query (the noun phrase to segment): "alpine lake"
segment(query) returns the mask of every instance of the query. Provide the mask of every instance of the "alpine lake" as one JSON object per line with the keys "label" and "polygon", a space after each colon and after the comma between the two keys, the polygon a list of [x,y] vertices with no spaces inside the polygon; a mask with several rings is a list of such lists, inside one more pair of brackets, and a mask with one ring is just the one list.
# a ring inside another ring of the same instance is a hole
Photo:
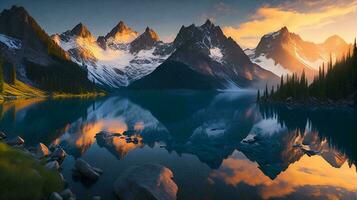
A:
{"label": "alpine lake", "polygon": [[[1,106],[0,130],[6,132],[9,137],[21,136],[25,141],[26,146],[35,146],[41,142],[48,146],[60,145],[68,154],[61,166],[61,172],[78,199],[90,199],[95,195],[99,195],[104,199],[117,199],[113,190],[113,184],[125,169],[138,165],[150,163],[163,165],[172,171],[174,181],[178,187],[177,199],[193,200],[204,199],[210,200],[259,199],[357,199],[357,173],[356,169],[357,153],[357,111],[348,108],[290,107],[279,105],[259,105],[255,103],[256,93],[248,91],[236,92],[149,91],[132,91],[121,94],[89,99],[30,99],[5,102]],[[103,170],[103,173],[97,181],[88,181],[77,178],[73,173],[75,160],[81,158],[90,164]],[[113,135],[107,138],[108,133]]]}

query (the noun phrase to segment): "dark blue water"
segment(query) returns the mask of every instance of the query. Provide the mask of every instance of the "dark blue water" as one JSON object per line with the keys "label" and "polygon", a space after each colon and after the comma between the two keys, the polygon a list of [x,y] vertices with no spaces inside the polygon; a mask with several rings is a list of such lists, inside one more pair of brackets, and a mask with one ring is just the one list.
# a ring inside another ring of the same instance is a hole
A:
{"label": "dark blue water", "polygon": [[[235,93],[177,92],[131,92],[120,95],[94,99],[41,100],[37,99],[16,101],[2,105],[0,128],[12,136],[21,135],[29,146],[34,146],[40,142],[50,145],[54,144],[61,145],[69,155],[62,164],[62,172],[78,199],[89,199],[96,194],[106,199],[115,199],[112,184],[125,169],[137,164],[158,163],[167,167],[173,172],[175,182],[179,187],[177,199],[356,199],[357,185],[356,159],[357,113],[350,109],[302,108],[292,108],[281,106],[258,106],[255,102],[255,93],[243,92]],[[83,181],[73,176],[74,160],[80,157],[105,171],[97,182]],[[132,138],[136,138],[140,142],[136,144],[119,137],[109,138],[95,137],[99,131],[123,133]]]}

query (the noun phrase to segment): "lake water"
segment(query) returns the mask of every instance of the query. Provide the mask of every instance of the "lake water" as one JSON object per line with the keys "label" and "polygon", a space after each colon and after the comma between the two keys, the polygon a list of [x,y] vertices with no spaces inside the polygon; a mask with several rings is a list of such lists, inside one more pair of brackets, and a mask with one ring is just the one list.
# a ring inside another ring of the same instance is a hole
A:
{"label": "lake water", "polygon": [[[258,106],[255,102],[255,93],[244,92],[236,93],[175,92],[128,92],[121,95],[95,99],[78,99],[52,100],[34,99],[9,102],[2,105],[0,129],[12,136],[19,135],[24,138],[28,146],[34,146],[40,142],[47,145],[56,144],[61,145],[69,155],[62,164],[62,172],[70,187],[79,199],[89,199],[95,195],[100,195],[104,199],[115,199],[112,184],[125,169],[135,165],[147,163],[158,163],[170,169],[174,175],[174,180],[178,187],[177,199],[229,199],[357,199],[357,181],[356,163],[357,155],[357,112],[346,109],[325,109],[321,108],[307,109],[290,108],[282,106]],[[92,165],[105,170],[97,182],[84,182],[73,176],[74,160],[81,157]],[[138,143],[129,142],[124,138],[119,136],[107,138],[95,135],[102,131],[117,133],[124,133],[133,139],[137,139]]]}

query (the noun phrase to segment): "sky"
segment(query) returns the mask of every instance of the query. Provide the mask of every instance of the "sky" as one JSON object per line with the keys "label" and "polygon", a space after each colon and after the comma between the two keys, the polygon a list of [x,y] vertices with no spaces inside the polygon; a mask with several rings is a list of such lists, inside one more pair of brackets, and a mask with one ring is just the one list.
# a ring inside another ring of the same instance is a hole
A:
{"label": "sky", "polygon": [[320,43],[330,36],[337,34],[351,44],[357,35],[357,0],[190,0],[74,0],[0,0],[0,10],[7,9],[14,5],[24,6],[29,12],[45,30],[49,34],[60,33],[70,29],[80,22],[86,25],[93,34],[97,36],[106,34],[121,20],[136,31],[143,32],[147,26],[155,30],[163,41],[169,42],[173,40],[181,26],[193,24],[199,25],[209,19],[221,27],[226,36],[231,36],[242,48],[254,48],[264,34],[276,31],[285,25],[292,32],[299,34],[305,40]]}

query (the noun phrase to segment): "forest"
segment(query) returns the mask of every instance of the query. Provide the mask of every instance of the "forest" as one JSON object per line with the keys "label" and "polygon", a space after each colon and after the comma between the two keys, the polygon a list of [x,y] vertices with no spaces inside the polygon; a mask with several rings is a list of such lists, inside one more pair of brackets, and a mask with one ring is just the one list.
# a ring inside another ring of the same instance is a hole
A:
{"label": "forest", "polygon": [[312,98],[322,101],[330,100],[335,101],[349,98],[353,98],[355,101],[357,88],[357,52],[356,39],[355,41],[352,50],[340,59],[333,63],[331,56],[329,61],[325,66],[324,62],[319,69],[318,75],[314,79],[311,84],[309,84],[304,71],[300,77],[296,74],[281,76],[280,84],[275,87],[269,88],[266,86],[264,91],[261,93],[258,89],[257,97],[257,101],[262,102],[280,102],[289,100],[302,101],[307,101]]}

